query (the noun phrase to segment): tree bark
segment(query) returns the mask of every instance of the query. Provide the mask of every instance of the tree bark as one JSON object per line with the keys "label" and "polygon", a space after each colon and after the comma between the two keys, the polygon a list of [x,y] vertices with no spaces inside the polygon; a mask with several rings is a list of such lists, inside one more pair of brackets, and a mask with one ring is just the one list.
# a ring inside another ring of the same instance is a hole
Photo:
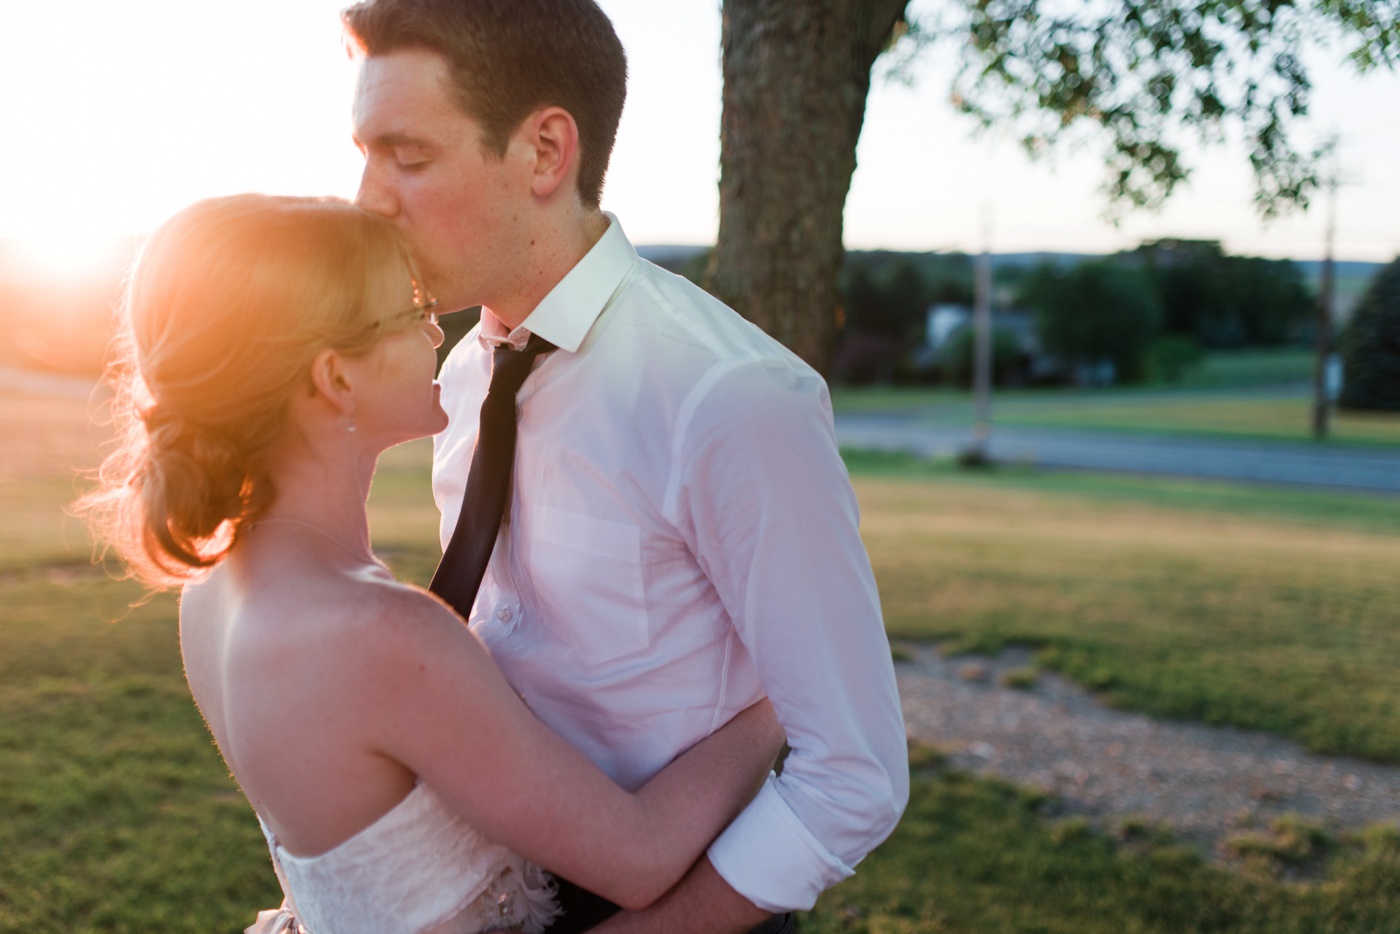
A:
{"label": "tree bark", "polygon": [[828,368],[839,316],[839,276],[843,260],[843,210],[855,164],[855,150],[862,126],[872,67],[904,13],[908,0],[723,0],[723,94],[719,234],[706,276],[706,288],[825,374]]}

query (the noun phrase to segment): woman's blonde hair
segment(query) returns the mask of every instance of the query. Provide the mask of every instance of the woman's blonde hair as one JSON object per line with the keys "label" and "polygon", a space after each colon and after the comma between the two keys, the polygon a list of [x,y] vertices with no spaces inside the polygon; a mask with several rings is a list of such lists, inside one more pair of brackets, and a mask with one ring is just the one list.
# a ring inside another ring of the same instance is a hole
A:
{"label": "woman's blonde hair", "polygon": [[370,351],[381,335],[390,309],[373,305],[393,276],[419,281],[404,238],[389,221],[340,200],[241,195],[198,202],[164,223],[143,246],[126,284],[114,368],[117,446],[98,470],[98,488],[75,504],[99,536],[121,556],[134,576],[154,589],[180,585],[220,561],[276,497],[268,457],[287,426],[293,392],[311,392],[309,369],[315,355],[329,347],[353,356]]}

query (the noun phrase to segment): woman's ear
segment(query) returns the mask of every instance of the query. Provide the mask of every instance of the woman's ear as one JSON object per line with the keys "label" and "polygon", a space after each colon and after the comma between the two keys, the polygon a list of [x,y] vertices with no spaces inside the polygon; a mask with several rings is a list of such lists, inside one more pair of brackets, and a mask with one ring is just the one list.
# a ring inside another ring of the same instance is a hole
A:
{"label": "woman's ear", "polygon": [[338,415],[353,418],[355,410],[353,379],[342,355],[333,349],[326,349],[318,353],[313,359],[310,370],[311,395],[321,397]]}

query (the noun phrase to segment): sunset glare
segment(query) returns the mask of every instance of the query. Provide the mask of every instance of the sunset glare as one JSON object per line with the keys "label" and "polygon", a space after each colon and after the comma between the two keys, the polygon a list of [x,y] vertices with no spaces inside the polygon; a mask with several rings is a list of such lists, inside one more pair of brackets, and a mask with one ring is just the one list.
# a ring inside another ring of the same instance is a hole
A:
{"label": "sunset glare", "polygon": [[79,276],[85,272],[97,270],[115,261],[120,262],[124,241],[111,235],[79,229],[35,228],[26,231],[25,236],[0,243],[11,248],[10,262],[30,274],[46,278]]}
{"label": "sunset glare", "polygon": [[[144,233],[194,199],[242,191],[355,196],[361,160],[349,141],[349,108],[355,71],[344,50],[338,15],[346,0],[247,0],[234,6],[159,0],[113,4],[90,0],[52,0],[35,4],[6,3],[0,58],[0,124],[8,135],[0,178],[0,239],[24,241],[21,261],[70,272],[101,260],[103,240]],[[911,86],[878,79],[873,87],[846,214],[847,246],[912,250],[981,249],[988,215],[993,249],[1108,252],[1164,235],[1221,240],[1234,251],[1312,259],[1321,255],[1324,211],[1316,210],[1264,226],[1251,207],[1251,183],[1241,145],[1188,153],[1197,173],[1162,214],[1133,214],[1117,229],[1103,219],[1102,167],[1094,147],[1059,153],[1053,162],[1030,164],[1007,133],[981,138],[947,105],[948,69],[941,61],[923,61]],[[604,199],[636,243],[710,243],[717,229],[720,21],[716,0],[601,0],[630,53],[630,94]],[[1391,169],[1400,147],[1400,121],[1378,116],[1400,113],[1400,76],[1386,72],[1360,79],[1336,65],[1341,50],[1332,47],[1310,56],[1316,85],[1311,133],[1339,132],[1348,180],[1339,197],[1338,256],[1384,262],[1400,251],[1400,174]]]}

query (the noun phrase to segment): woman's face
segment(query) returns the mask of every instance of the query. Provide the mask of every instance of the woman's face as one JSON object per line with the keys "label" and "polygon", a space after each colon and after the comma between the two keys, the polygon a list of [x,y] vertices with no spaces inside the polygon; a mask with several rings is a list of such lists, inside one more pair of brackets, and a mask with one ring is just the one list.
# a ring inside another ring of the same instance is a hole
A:
{"label": "woman's face", "polygon": [[445,337],[421,292],[417,294],[407,273],[387,277],[374,301],[381,310],[384,335],[367,355],[356,362],[356,431],[365,440],[388,446],[443,431],[448,419],[440,401],[440,387],[435,380],[437,348]]}

